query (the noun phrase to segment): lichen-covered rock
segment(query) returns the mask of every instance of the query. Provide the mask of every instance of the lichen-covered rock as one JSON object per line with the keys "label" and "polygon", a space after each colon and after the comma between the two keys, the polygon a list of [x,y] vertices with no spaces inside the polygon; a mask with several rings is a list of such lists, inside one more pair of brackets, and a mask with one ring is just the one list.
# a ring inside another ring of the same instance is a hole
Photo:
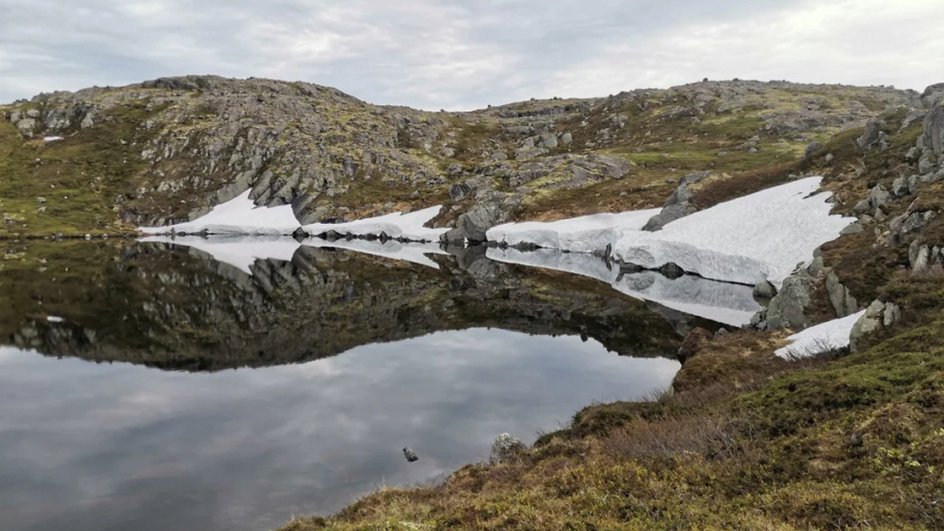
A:
{"label": "lichen-covered rock", "polygon": [[879,329],[883,326],[885,307],[885,303],[879,300],[875,300],[869,305],[861,318],[854,324],[850,334],[850,351],[857,352],[861,350],[861,343],[863,338],[868,335]]}
{"label": "lichen-covered rock", "polygon": [[767,307],[766,318],[766,329],[775,330],[786,328],[796,331],[804,329],[812,323],[806,313],[811,303],[811,291],[815,280],[805,269],[801,269],[785,279],[780,290]]}
{"label": "lichen-covered rock", "polygon": [[865,151],[877,146],[883,150],[885,146],[885,139],[888,135],[882,130],[885,125],[881,120],[873,118],[867,122],[864,132],[856,140],[857,145]]}
{"label": "lichen-covered rock", "polygon": [[858,311],[858,303],[846,286],[841,283],[838,276],[834,271],[830,271],[826,278],[826,287],[829,298],[837,317],[838,318],[845,317]]}
{"label": "lichen-covered rock", "polygon": [[501,433],[495,440],[491,448],[490,457],[489,461],[492,465],[510,461],[514,459],[527,449],[527,446],[520,440],[506,433]]}
{"label": "lichen-covered rock", "polygon": [[766,280],[762,280],[755,284],[752,292],[755,299],[758,299],[764,301],[768,301],[777,295],[777,289],[773,284]]}

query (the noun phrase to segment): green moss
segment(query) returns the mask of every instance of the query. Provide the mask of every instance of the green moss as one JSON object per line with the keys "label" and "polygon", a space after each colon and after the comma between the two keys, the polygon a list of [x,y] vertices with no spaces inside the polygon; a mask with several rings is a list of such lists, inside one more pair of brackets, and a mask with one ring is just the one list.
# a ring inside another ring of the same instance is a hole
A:
{"label": "green moss", "polygon": [[120,233],[133,229],[120,221],[115,209],[116,199],[134,192],[133,179],[146,167],[140,156],[144,143],[151,133],[143,130],[141,124],[160,110],[150,108],[142,101],[116,108],[96,125],[71,134],[60,141],[45,143],[41,140],[24,140],[10,123],[0,120],[0,209],[10,221],[0,226],[0,237],[28,234],[32,236],[62,233],[66,235]]}

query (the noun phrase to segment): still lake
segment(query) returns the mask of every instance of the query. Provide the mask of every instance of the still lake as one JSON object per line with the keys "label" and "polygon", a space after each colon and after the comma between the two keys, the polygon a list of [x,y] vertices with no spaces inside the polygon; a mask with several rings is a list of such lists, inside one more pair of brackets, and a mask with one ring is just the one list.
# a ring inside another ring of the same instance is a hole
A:
{"label": "still lake", "polygon": [[[279,526],[295,515],[333,512],[378,487],[436,482],[466,463],[486,461],[494,437],[506,432],[527,442],[567,424],[576,411],[594,402],[645,399],[667,388],[680,365],[673,356],[685,332],[695,325],[716,328],[720,325],[677,309],[722,307],[720,315],[750,311],[749,288],[692,280],[619,275],[619,283],[659,287],[659,303],[632,298],[598,279],[490,259],[482,248],[446,253],[384,246],[362,252],[282,241],[227,241],[217,252],[202,243],[39,241],[2,244],[0,286],[0,530],[95,529],[265,529]],[[409,464],[400,450],[408,445],[420,458]]]}

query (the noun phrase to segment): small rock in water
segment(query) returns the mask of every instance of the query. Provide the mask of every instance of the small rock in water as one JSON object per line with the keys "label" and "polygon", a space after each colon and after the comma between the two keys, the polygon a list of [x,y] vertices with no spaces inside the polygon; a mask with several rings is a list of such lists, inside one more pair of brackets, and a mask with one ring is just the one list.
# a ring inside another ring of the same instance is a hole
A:
{"label": "small rock in water", "polygon": [[402,451],[405,457],[408,462],[414,462],[418,460],[418,456],[413,450],[408,447],[404,447]]}

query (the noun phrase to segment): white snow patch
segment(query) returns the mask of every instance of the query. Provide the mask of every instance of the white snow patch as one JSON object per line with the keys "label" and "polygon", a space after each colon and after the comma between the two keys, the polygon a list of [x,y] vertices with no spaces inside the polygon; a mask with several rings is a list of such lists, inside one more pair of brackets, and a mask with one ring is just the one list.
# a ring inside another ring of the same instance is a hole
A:
{"label": "white snow patch", "polygon": [[850,334],[854,324],[864,315],[865,310],[842,318],[825,322],[808,328],[787,338],[790,344],[775,351],[776,355],[785,359],[809,357],[831,350],[848,347],[850,343]]}
{"label": "white snow patch", "polygon": [[46,318],[47,321],[51,323],[60,323],[64,321],[64,318],[60,317],[61,316],[48,315]]}
{"label": "white snow patch", "polygon": [[344,235],[359,236],[386,234],[389,238],[423,242],[438,242],[441,235],[448,231],[448,228],[429,228],[424,225],[439,214],[442,206],[438,205],[409,213],[395,213],[347,222],[331,224],[323,223],[317,223],[306,225],[301,228],[308,234],[314,236],[331,231]]}
{"label": "white snow patch", "polygon": [[486,238],[491,241],[503,242],[510,245],[525,244],[533,244],[543,248],[559,249],[577,252],[603,251],[608,244],[612,244],[620,237],[622,230],[640,230],[649,219],[659,213],[661,209],[647,209],[649,210],[631,211],[615,214],[609,213],[589,215],[550,222],[523,222],[502,224],[491,228],[486,233]]}
{"label": "white snow patch", "polygon": [[227,235],[290,235],[301,226],[294,214],[291,205],[283,205],[275,207],[257,207],[249,196],[251,190],[247,190],[235,198],[218,205],[205,215],[195,220],[169,226],[157,227],[140,227],[139,230],[147,234],[187,233],[192,234],[204,232],[208,234]]}
{"label": "white snow patch", "polygon": [[809,177],[722,203],[672,222],[655,232],[642,231],[641,227],[659,209],[581,217],[549,223],[526,222],[501,225],[487,232],[488,240],[510,244],[531,243],[544,247],[583,252],[602,251],[611,244],[614,257],[649,268],[655,268],[670,262],[704,277],[723,281],[753,284],[765,278],[777,286],[800,264],[810,261],[816,248],[838,236],[855,219],[830,214],[829,192],[817,193],[822,177]]}
{"label": "white snow patch", "polygon": [[753,298],[751,286],[719,282],[689,275],[670,279],[656,272],[646,271],[620,275],[618,266],[610,266],[601,258],[584,253],[565,252],[555,249],[540,249],[533,251],[522,251],[515,249],[488,248],[486,252],[488,258],[497,261],[538,267],[568,272],[596,279],[633,298],[655,302],[666,307],[728,325],[739,326],[748,323],[753,315],[761,308]]}
{"label": "white snow patch", "polygon": [[251,266],[258,260],[272,260],[290,261],[301,244],[292,238],[279,236],[271,237],[258,236],[252,237],[218,237],[206,238],[198,236],[150,236],[137,240],[143,242],[167,243],[190,247],[208,254],[216,260],[231,265],[252,276]]}
{"label": "white snow patch", "polygon": [[65,137],[59,136],[45,136],[44,138],[43,136],[43,141],[48,143],[49,142],[53,142],[62,140]]}
{"label": "white snow patch", "polygon": [[439,265],[428,257],[429,254],[448,255],[448,253],[441,249],[438,244],[410,242],[405,243],[391,240],[386,241],[357,239],[328,241],[320,238],[309,238],[302,241],[302,245],[318,248],[332,248],[345,249],[386,258],[405,261],[436,269],[440,269]]}

